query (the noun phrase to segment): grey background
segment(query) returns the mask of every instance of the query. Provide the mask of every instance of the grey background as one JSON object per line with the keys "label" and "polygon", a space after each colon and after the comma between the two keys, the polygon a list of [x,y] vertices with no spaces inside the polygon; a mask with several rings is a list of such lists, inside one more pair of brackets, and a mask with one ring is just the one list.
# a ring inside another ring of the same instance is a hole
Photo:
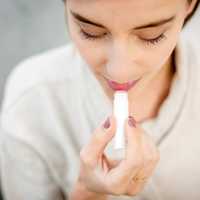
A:
{"label": "grey background", "polygon": [[16,66],[19,62],[26,58],[30,56],[44,51],[48,49],[56,47],[67,43],[68,41],[67,30],[64,17],[64,6],[61,0],[0,0],[0,105],[1,103],[4,89],[4,85],[7,77],[12,68]]}
{"label": "grey background", "polygon": [[[4,88],[5,81],[9,73],[19,62],[28,57],[46,50],[52,48],[65,44],[69,41],[69,37],[67,35],[67,27],[65,23],[64,16],[64,8],[63,4],[61,0],[16,0],[0,0],[0,104],[1,104]],[[188,37],[197,39],[197,44],[198,42],[200,46],[200,40],[197,38],[200,33],[200,9],[198,9],[196,15],[188,25]]]}

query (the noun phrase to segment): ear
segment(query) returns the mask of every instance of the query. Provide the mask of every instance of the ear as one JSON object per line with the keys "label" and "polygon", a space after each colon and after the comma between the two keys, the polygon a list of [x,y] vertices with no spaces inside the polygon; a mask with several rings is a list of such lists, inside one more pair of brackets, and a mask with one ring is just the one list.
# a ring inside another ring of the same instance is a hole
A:
{"label": "ear", "polygon": [[[186,17],[188,17],[192,12],[193,11],[198,0],[190,0],[192,1],[188,2],[188,9],[187,7]],[[187,0],[187,1],[188,1],[189,0]]]}

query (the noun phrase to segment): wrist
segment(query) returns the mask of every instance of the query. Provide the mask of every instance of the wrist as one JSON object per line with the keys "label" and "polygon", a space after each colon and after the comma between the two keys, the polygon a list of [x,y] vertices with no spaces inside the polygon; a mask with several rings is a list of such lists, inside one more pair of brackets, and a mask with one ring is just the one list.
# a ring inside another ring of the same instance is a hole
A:
{"label": "wrist", "polygon": [[70,195],[70,200],[107,200],[107,195],[89,191],[86,187],[86,186],[81,183],[78,181],[77,181]]}

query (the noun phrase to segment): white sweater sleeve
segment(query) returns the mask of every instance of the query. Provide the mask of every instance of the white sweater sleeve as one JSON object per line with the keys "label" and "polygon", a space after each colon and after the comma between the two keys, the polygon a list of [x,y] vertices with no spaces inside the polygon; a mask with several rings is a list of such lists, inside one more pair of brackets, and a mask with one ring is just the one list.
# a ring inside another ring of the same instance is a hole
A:
{"label": "white sweater sleeve", "polygon": [[3,195],[6,200],[14,200],[12,199],[21,200],[63,200],[68,198],[65,198],[60,189],[54,181],[51,176],[48,167],[45,162],[37,151],[30,145],[13,137],[6,134],[2,131],[3,138],[1,146],[1,169],[2,187]]}

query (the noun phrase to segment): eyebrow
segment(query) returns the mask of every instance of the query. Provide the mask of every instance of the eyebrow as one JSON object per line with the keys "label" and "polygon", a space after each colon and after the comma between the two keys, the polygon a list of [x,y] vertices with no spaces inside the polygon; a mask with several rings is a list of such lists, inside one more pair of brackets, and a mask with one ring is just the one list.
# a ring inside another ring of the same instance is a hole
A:
{"label": "eyebrow", "polygon": [[[176,16],[175,15],[169,18],[160,20],[153,22],[148,23],[143,25],[138,26],[134,28],[135,30],[147,28],[155,27],[165,24],[174,20]],[[70,9],[71,14],[78,20],[85,23],[89,24],[94,25],[101,28],[106,28],[105,26],[96,22],[90,20],[82,16],[77,13],[76,13],[71,10]]]}

